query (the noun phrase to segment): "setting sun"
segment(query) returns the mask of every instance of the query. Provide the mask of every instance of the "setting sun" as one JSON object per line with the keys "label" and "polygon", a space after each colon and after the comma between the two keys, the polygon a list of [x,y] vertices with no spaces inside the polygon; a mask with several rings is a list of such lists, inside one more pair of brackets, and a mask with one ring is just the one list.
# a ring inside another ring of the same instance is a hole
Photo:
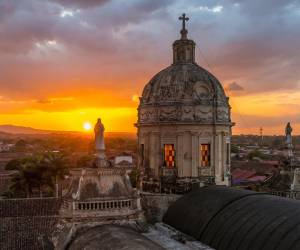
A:
{"label": "setting sun", "polygon": [[92,127],[91,123],[89,122],[85,122],[83,125],[84,130],[86,131],[90,131]]}

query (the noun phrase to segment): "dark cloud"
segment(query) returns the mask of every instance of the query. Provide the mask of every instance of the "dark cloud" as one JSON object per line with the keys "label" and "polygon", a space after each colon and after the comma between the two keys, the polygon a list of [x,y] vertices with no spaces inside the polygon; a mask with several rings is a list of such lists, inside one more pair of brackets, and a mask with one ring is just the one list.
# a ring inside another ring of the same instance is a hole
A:
{"label": "dark cloud", "polygon": [[8,2],[9,1],[4,1],[0,2],[0,20],[2,20],[8,17],[9,16],[13,15],[14,11],[15,13],[16,8],[16,4],[12,1]]}
{"label": "dark cloud", "polygon": [[[265,1],[257,0],[231,0],[232,3],[237,4],[243,13],[248,15],[252,17],[261,17],[265,18],[267,16],[273,16],[273,15],[277,16],[277,17],[286,13],[287,8],[292,7],[296,7],[300,4],[298,0],[263,0]],[[255,19],[252,20],[255,21]]]}
{"label": "dark cloud", "polygon": [[54,2],[60,3],[62,5],[67,7],[78,8],[88,8],[98,6],[100,6],[112,0],[51,0]]}
{"label": "dark cloud", "polygon": [[134,7],[135,5],[136,10],[142,11],[145,12],[152,12],[156,10],[161,9],[168,5],[172,3],[172,0],[143,0],[136,2],[136,4],[132,6]]}
{"label": "dark cloud", "polygon": [[59,10],[57,7],[50,5],[46,2],[42,5],[38,2],[31,0],[26,1],[27,4],[17,1],[10,1],[4,0],[2,4],[12,11],[11,14],[2,16],[2,20],[0,26],[0,53],[2,54],[11,53],[17,55],[20,53],[26,53],[34,46],[36,42],[52,39],[54,35],[52,29],[56,22],[54,13],[59,14]]}
{"label": "dark cloud", "polygon": [[[239,23],[232,22],[232,28],[228,31],[232,34],[228,37],[227,30],[228,32],[227,24],[217,23],[214,28],[207,31],[207,36],[211,33],[219,38],[218,40],[212,40],[213,45],[208,45],[204,52],[209,59],[215,70],[224,82],[230,82],[234,81],[246,83],[242,85],[247,89],[247,92],[255,92],[272,91],[282,89],[297,89],[300,77],[298,70],[300,62],[300,43],[298,43],[300,36],[300,30],[297,28],[300,24],[300,15],[295,13],[296,9],[300,14],[300,8],[290,9],[282,6],[287,15],[281,16],[273,9],[275,7],[270,4],[269,8],[273,10],[272,17],[268,16],[260,16],[261,20],[257,24],[257,17],[249,15],[241,15],[237,8],[233,11],[239,14],[234,18],[242,21]],[[259,7],[257,2],[253,1],[252,5]],[[229,15],[233,10],[229,14],[224,7],[224,14]],[[225,28],[224,32],[221,31],[222,27]],[[218,32],[216,36],[214,29]],[[246,3],[250,6],[250,1]]]}

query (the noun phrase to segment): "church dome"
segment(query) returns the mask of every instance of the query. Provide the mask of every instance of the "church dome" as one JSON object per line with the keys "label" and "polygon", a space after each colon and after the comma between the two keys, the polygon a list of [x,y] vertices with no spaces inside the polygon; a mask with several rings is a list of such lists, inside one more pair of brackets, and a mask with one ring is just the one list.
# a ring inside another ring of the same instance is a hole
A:
{"label": "church dome", "polygon": [[204,104],[209,102],[214,96],[220,105],[227,106],[228,104],[223,88],[219,81],[210,73],[195,63],[176,63],[178,64],[173,64],[156,74],[144,88],[142,96],[142,104],[168,104],[169,102],[173,102],[185,104]]}
{"label": "church dome", "polygon": [[172,121],[174,123],[178,122],[215,123],[230,123],[230,107],[222,85],[214,76],[195,62],[195,41],[187,39],[187,32],[184,21],[183,29],[181,31],[181,38],[173,43],[173,64],[155,75],[144,88],[139,107],[138,124],[161,123]]}

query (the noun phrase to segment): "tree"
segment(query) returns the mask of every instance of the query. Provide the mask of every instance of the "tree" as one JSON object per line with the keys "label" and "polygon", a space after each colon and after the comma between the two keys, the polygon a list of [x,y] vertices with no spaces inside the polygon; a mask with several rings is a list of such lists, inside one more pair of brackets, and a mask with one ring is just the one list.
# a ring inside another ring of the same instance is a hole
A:
{"label": "tree", "polygon": [[40,185],[39,182],[41,178],[41,171],[38,170],[38,159],[34,157],[27,157],[20,160],[13,160],[8,163],[6,167],[6,169],[12,170],[16,170],[17,171],[13,176],[12,180],[12,184],[10,187],[10,192],[12,196],[17,197],[26,197],[28,198],[32,196],[35,187]]}
{"label": "tree", "polygon": [[82,156],[77,160],[76,165],[78,168],[92,167],[93,166],[94,156],[92,155],[83,155],[85,156]]}
{"label": "tree", "polygon": [[58,196],[58,181],[64,179],[65,176],[69,174],[69,163],[65,156],[59,153],[53,153],[52,152],[44,154],[43,159],[43,167],[46,171],[45,172],[44,180],[47,182],[45,184],[52,188],[52,192],[55,188],[56,196]]}
{"label": "tree", "polygon": [[257,149],[256,149],[252,151],[248,154],[248,158],[251,160],[253,160],[255,158],[261,158],[262,159],[263,158],[263,154]]}
{"label": "tree", "polygon": [[237,145],[231,144],[231,152],[234,153],[238,153],[239,151],[239,147]]}
{"label": "tree", "polygon": [[10,160],[7,164],[6,163],[5,170],[18,170],[20,166],[20,162],[21,163],[19,159],[14,159]]}
{"label": "tree", "polygon": [[16,197],[30,197],[34,195],[34,191],[38,191],[40,196],[42,196],[44,192],[53,194],[55,190],[57,195],[58,183],[59,179],[63,179],[65,175],[69,173],[68,169],[69,165],[68,162],[64,156],[58,153],[48,153],[40,155],[38,154],[31,157],[27,157],[20,160],[11,161],[5,168],[18,171],[14,175],[12,179],[12,184],[9,191],[9,196]]}

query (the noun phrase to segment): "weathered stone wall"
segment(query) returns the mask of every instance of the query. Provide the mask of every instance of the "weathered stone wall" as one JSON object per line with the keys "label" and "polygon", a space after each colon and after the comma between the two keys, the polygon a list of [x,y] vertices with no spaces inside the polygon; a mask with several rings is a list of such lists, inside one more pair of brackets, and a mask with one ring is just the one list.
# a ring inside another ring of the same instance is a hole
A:
{"label": "weathered stone wall", "polygon": [[147,193],[143,192],[142,194],[141,192],[141,203],[142,207],[145,212],[146,221],[153,224],[157,222],[161,222],[163,216],[167,210],[169,206],[179,198],[181,197],[181,195],[171,194],[159,194]]}

